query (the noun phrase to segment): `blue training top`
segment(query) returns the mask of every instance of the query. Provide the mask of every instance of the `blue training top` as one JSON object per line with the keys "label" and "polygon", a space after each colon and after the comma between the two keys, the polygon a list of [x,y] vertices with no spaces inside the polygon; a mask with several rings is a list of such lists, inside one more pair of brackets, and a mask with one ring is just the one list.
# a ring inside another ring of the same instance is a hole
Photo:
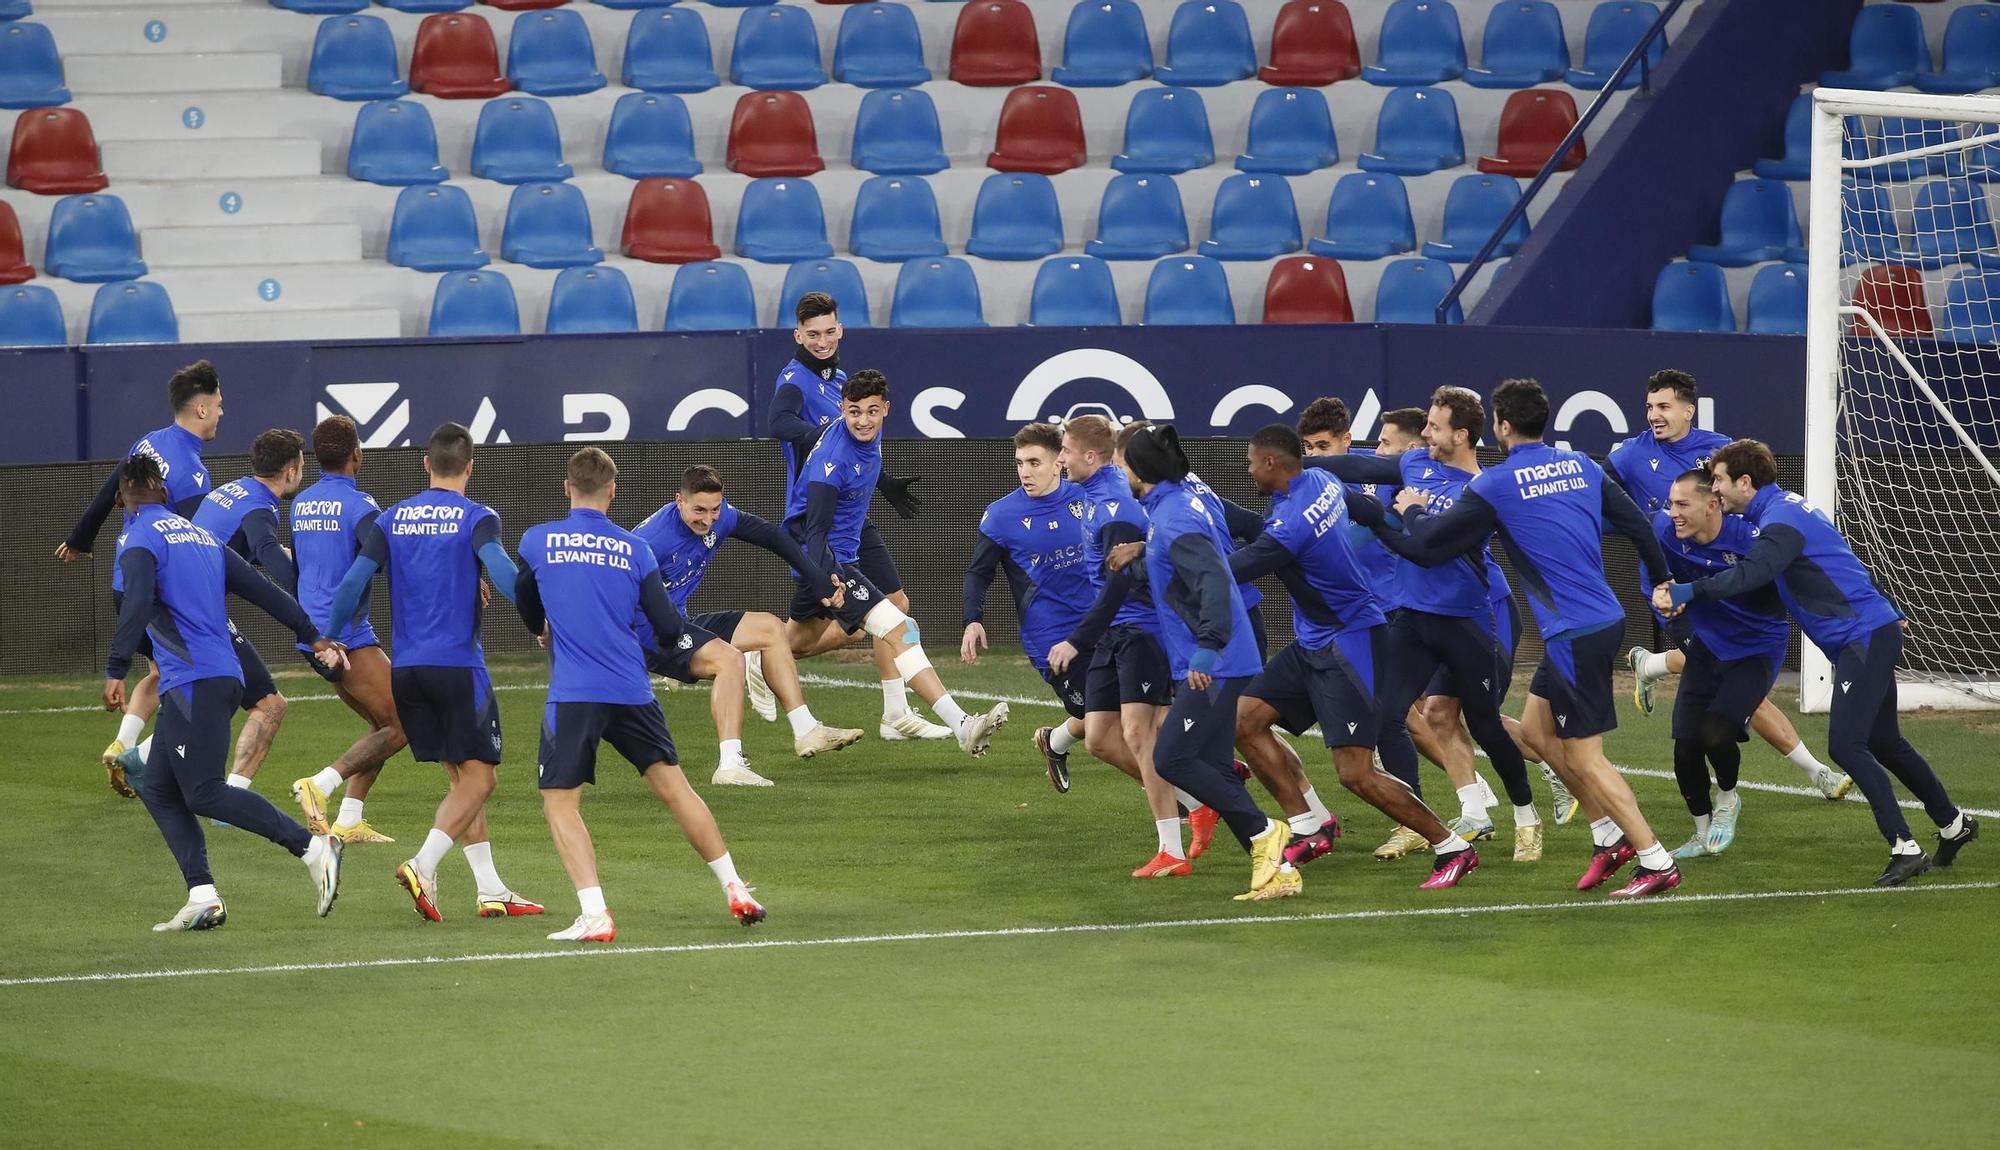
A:
{"label": "blue training top", "polygon": [[1255,676],[1263,668],[1244,602],[1226,559],[1229,539],[1201,496],[1177,482],[1163,482],[1152,487],[1143,499],[1150,519],[1146,541],[1146,575],[1153,598],[1159,607],[1160,637],[1176,681],[1185,679],[1197,649],[1217,652],[1210,674],[1216,677]]}
{"label": "blue training top", "polygon": [[552,666],[548,702],[596,702],[627,705],[651,702],[654,698],[640,639],[632,627],[649,584],[660,594],[659,569],[651,547],[637,535],[618,527],[603,512],[577,507],[564,519],[530,528],[520,540],[521,602],[528,602],[527,587],[535,587],[551,633]]}
{"label": "blue training top", "polygon": [[1037,670],[1046,669],[1048,650],[1069,636],[1094,602],[1099,589],[1087,559],[1088,542],[1085,527],[1086,498],[1083,486],[1062,480],[1046,494],[1034,497],[1019,487],[989,505],[982,516],[975,553],[964,583],[964,623],[982,622],[986,594],[996,571],[1004,568],[1014,595],[1025,653]]}
{"label": "blue training top", "polygon": [[368,613],[372,589],[364,590],[357,617],[338,629],[330,626],[333,597],[358,551],[358,532],[381,512],[371,495],[359,490],[353,477],[331,472],[297,494],[290,509],[290,528],[297,574],[297,597],[304,610],[326,633],[351,648],[371,646],[379,642]]}
{"label": "blue training top", "polygon": [[[1732,598],[1691,603],[1686,611],[1696,636],[1717,657],[1724,660],[1775,655],[1781,662],[1791,629],[1783,604],[1776,592],[1769,588]],[[1669,570],[1676,581],[1690,582],[1732,569],[1749,555],[1760,532],[1739,515],[1725,514],[1717,538],[1706,544],[1676,537],[1671,517],[1663,511],[1653,517],[1655,532],[1665,552]]]}
{"label": "blue training top", "polygon": [[[434,486],[390,507],[360,529],[360,559],[370,560],[388,572],[395,639],[394,666],[449,666],[479,668],[485,666],[481,638],[480,550],[499,539],[500,521],[496,512],[458,492]],[[511,598],[512,586],[500,587]]]}

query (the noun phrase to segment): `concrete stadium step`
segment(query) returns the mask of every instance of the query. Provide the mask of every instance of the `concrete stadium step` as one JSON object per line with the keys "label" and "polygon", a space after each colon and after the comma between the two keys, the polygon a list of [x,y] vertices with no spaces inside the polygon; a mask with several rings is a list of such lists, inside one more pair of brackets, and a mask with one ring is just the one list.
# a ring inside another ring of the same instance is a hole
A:
{"label": "concrete stadium step", "polygon": [[208,138],[190,136],[175,140],[102,140],[99,147],[106,173],[114,180],[200,180],[226,178],[316,177],[321,174],[321,147],[313,138]]}
{"label": "concrete stadium step", "polygon": [[373,339],[396,338],[402,335],[401,315],[393,308],[331,308],[327,309],[271,308],[266,310],[239,312],[180,312],[179,321],[181,340],[188,342],[214,341],[219,342],[324,339]]}
{"label": "concrete stadium step", "polygon": [[283,86],[282,56],[269,52],[222,52],[187,54],[159,54],[65,55],[64,66],[68,85],[76,95],[111,94],[167,94],[275,90]]}
{"label": "concrete stadium step", "polygon": [[361,259],[361,230],[353,224],[299,224],[287,225],[215,226],[148,228],[141,229],[141,253],[153,268],[205,266],[270,265],[275,272],[290,264],[355,260]]}

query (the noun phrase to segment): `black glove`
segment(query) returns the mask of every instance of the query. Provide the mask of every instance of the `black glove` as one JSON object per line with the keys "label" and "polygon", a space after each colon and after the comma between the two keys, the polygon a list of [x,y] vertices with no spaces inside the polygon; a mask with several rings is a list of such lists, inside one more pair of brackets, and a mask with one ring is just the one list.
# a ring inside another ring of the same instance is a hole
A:
{"label": "black glove", "polygon": [[915,519],[923,503],[910,489],[923,477],[915,476],[899,478],[884,474],[878,479],[878,488],[895,511],[902,519]]}
{"label": "black glove", "polygon": [[328,667],[323,663],[311,652],[302,652],[304,659],[320,677],[330,683],[340,683],[345,670],[341,666]]}

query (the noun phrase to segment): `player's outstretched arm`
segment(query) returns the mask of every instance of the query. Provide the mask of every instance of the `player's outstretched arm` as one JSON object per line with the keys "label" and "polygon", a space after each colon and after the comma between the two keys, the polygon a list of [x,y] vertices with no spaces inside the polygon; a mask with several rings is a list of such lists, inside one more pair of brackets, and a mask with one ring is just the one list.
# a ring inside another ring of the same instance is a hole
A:
{"label": "player's outstretched arm", "polygon": [[878,474],[876,488],[902,519],[914,519],[918,515],[923,501],[910,489],[923,478],[919,476],[894,477],[885,470]]}
{"label": "player's outstretched arm", "polygon": [[1005,557],[1004,549],[989,536],[982,533],[978,536],[973,555],[965,576],[962,593],[963,625],[982,623],[985,604],[993,580]]}
{"label": "player's outstretched arm", "polygon": [[[1065,641],[1077,651],[1089,649],[1102,637],[1122,604],[1130,597],[1140,582],[1138,566],[1134,564],[1107,574],[1096,599]],[[1121,543],[1143,542],[1143,531],[1135,524],[1114,521],[1099,529],[1100,550],[1107,552]]]}
{"label": "player's outstretched arm", "polygon": [[1390,484],[1399,486],[1403,478],[1398,457],[1351,453],[1342,455],[1309,457],[1301,461],[1307,466],[1328,471],[1344,483],[1358,485]]}
{"label": "player's outstretched arm", "polygon": [[806,419],[803,414],[804,398],[802,392],[796,385],[781,383],[776,389],[767,410],[767,427],[771,435],[793,445],[799,459],[816,443],[822,430],[820,426]]}
{"label": "player's outstretched arm", "polygon": [[1652,524],[1623,488],[1609,481],[1600,486],[1603,520],[1615,531],[1624,535],[1633,542],[1647,577],[1647,586],[1656,585],[1670,578],[1665,554]]}
{"label": "player's outstretched arm", "polygon": [[132,659],[154,613],[156,597],[156,559],[151,551],[139,546],[130,546],[119,558],[124,584],[123,596],[107,663],[106,678],[122,683],[129,673]]}
{"label": "player's outstretched arm", "polygon": [[1276,573],[1294,560],[1293,554],[1274,533],[1266,533],[1231,555],[1228,561],[1231,576],[1238,583],[1246,583]]}
{"label": "player's outstretched arm", "polygon": [[809,563],[817,570],[833,571],[838,565],[829,542],[838,504],[839,490],[832,485],[814,481],[807,484],[807,505],[804,517],[804,551]]}
{"label": "player's outstretched arm", "polygon": [[472,541],[475,554],[480,562],[487,579],[500,594],[511,602],[516,600],[516,582],[520,571],[507,553],[499,537],[500,526],[497,516],[486,516],[473,529]]}
{"label": "player's outstretched arm", "polygon": [[670,651],[687,631],[688,623],[685,617],[672,601],[662,580],[655,574],[648,574],[641,580],[639,605],[655,633],[657,645]]}
{"label": "player's outstretched arm", "polygon": [[337,587],[330,607],[329,627],[338,632],[345,630],[359,612],[362,597],[370,580],[387,562],[388,552],[386,540],[376,519],[371,518],[361,523],[356,533],[357,554]]}
{"label": "player's outstretched arm", "polygon": [[296,596],[297,574],[293,559],[278,539],[276,515],[271,509],[260,508],[246,515],[241,526],[249,545],[252,560],[262,568],[269,579],[288,594]]}
{"label": "player's outstretched arm", "polygon": [[1265,532],[1265,518],[1253,511],[1229,500],[1217,497],[1223,509],[1225,533],[1240,545],[1260,538]]}
{"label": "player's outstretched arm", "polygon": [[1669,585],[1672,604],[1681,605],[1694,601],[1733,598],[1770,585],[1804,551],[1804,536],[1793,527],[1783,524],[1772,524],[1763,527],[1757,541],[1744,558],[1726,571],[1691,582],[1679,582]]}
{"label": "player's outstretched arm", "polygon": [[513,602],[522,621],[530,633],[538,636],[542,635],[547,625],[547,616],[533,567],[523,557],[518,566],[514,584]]}
{"label": "player's outstretched arm", "polygon": [[817,572],[819,583],[826,583],[833,575],[832,569],[817,566],[796,539],[780,526],[739,508],[735,525],[730,534],[730,538],[736,538],[774,554],[795,571],[809,575]]}
{"label": "player's outstretched arm", "polygon": [[292,630],[302,644],[313,646],[324,636],[293,596],[258,572],[250,563],[225,546],[222,550],[225,591],[252,604],[283,625]]}
{"label": "player's outstretched arm", "polygon": [[1375,532],[1392,551],[1423,566],[1441,566],[1482,546],[1498,524],[1497,514],[1491,505],[1468,487],[1461,494],[1454,506],[1442,514],[1434,516],[1427,514],[1420,503],[1403,511],[1403,531],[1395,531],[1386,520]]}
{"label": "player's outstretched arm", "polygon": [[55,557],[64,562],[71,562],[89,556],[104,522],[116,505],[119,489],[118,469],[114,468],[64,542],[56,548]]}

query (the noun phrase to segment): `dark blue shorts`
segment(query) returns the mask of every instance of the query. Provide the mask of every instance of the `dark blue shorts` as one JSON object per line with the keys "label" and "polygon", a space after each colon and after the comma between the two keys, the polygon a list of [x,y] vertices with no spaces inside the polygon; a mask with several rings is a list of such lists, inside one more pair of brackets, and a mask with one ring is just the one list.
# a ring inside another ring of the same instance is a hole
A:
{"label": "dark blue shorts", "polygon": [[1699,739],[1701,719],[1706,713],[1720,716],[1739,729],[1738,741],[1747,741],[1747,723],[1775,684],[1785,653],[1782,646],[1764,654],[1729,660],[1720,659],[1697,638],[1690,636],[1684,649],[1688,658],[1680,677],[1672,718],[1672,738]]}
{"label": "dark blue shorts", "polygon": [[1531,681],[1530,693],[1549,702],[1560,738],[1584,738],[1609,732],[1618,726],[1612,681],[1613,668],[1622,654],[1623,622],[1618,620],[1591,632],[1546,642],[1544,656]]}
{"label": "dark blue shorts", "polygon": [[688,618],[689,627],[670,648],[648,645],[645,651],[646,665],[650,672],[691,684],[700,680],[691,666],[695,653],[712,640],[721,638],[726,641],[731,638],[745,611],[723,611],[697,614]]}
{"label": "dark blue shorts", "polygon": [[1171,668],[1159,639],[1137,624],[1124,624],[1110,628],[1093,648],[1085,678],[1085,712],[1118,712],[1123,704],[1167,705],[1171,701],[1174,687]]}
{"label": "dark blue shorts", "polygon": [[1496,621],[1493,613],[1465,618],[1404,611],[1391,629],[1392,657],[1399,659],[1412,655],[1407,649],[1414,643],[1426,643],[1430,648],[1420,661],[1437,663],[1421,690],[1420,697],[1437,696],[1461,699],[1463,680],[1474,672],[1460,661],[1460,650],[1491,650],[1490,658],[1482,658],[1477,672],[1479,684],[1483,684],[1496,709],[1503,704],[1511,682],[1514,620],[1505,616]]}
{"label": "dark blue shorts", "polygon": [[485,668],[434,666],[392,667],[392,695],[414,760],[455,764],[471,761],[499,764],[502,744],[497,698]]}
{"label": "dark blue shorts", "polygon": [[860,534],[856,565],[872,585],[885,597],[904,589],[899,572],[879,531],[871,521],[864,521]]}
{"label": "dark blue shorts", "polygon": [[278,693],[273,677],[260,655],[248,639],[239,632],[232,620],[228,625],[232,642],[243,678],[243,690],[240,701],[241,710],[249,711],[262,699]]}
{"label": "dark blue shorts", "polygon": [[1313,649],[1294,643],[1281,650],[1244,690],[1244,696],[1261,700],[1278,712],[1280,726],[1297,736],[1317,722],[1327,747],[1376,746],[1382,714],[1377,700],[1377,667],[1386,656],[1386,626],[1377,626],[1338,635],[1328,647]]}
{"label": "dark blue shorts", "polygon": [[677,752],[657,700],[639,704],[616,704],[596,702],[546,702],[539,749],[538,784],[542,789],[570,789],[595,782],[595,764],[599,742],[607,742],[642,774],[655,763],[678,764]]}
{"label": "dark blue shorts", "polygon": [[1085,708],[1088,673],[1093,654],[1091,649],[1082,650],[1068,665],[1065,673],[1058,675],[1045,666],[1040,669],[1041,677],[1052,689],[1070,717],[1080,719],[1087,713]]}
{"label": "dark blue shorts", "polygon": [[795,620],[835,618],[849,635],[860,632],[866,615],[887,597],[888,593],[879,588],[858,564],[843,564],[837,569],[846,590],[842,605],[838,610],[820,603],[831,591],[831,583],[823,583],[815,578],[800,577],[796,579],[794,597],[787,616]]}

